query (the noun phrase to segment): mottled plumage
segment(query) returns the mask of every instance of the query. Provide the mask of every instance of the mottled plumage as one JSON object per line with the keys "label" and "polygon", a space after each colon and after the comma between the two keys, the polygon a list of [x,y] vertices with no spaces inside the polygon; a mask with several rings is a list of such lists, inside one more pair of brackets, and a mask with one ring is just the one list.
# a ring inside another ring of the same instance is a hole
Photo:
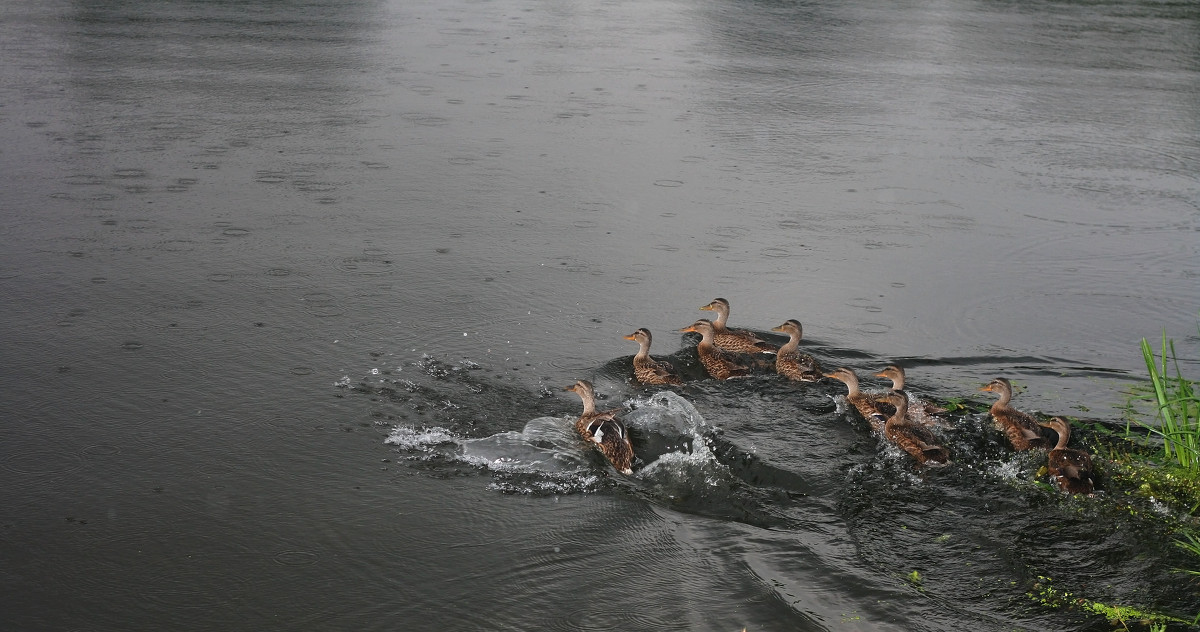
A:
{"label": "mottled plumage", "polygon": [[654,360],[649,354],[652,338],[650,331],[644,328],[640,328],[632,334],[623,337],[639,343],[640,349],[633,359],[633,372],[635,380],[644,385],[660,385],[664,384],[679,385],[683,383],[682,379],[673,372],[673,367],[668,363]]}
{"label": "mottled plumage", "polygon": [[749,369],[740,363],[729,353],[715,346],[713,340],[714,330],[711,322],[705,319],[701,319],[689,327],[683,328],[680,332],[693,332],[701,334],[702,338],[697,345],[697,352],[702,365],[711,377],[718,380],[723,380],[733,377],[750,375]]}
{"label": "mottled plumage", "polygon": [[820,380],[823,375],[823,370],[819,363],[810,355],[798,352],[799,343],[803,335],[802,325],[796,320],[792,319],[771,330],[786,333],[789,337],[789,341],[777,350],[775,366],[777,373],[795,381],[812,382]]}
{"label": "mottled plumage", "polygon": [[847,400],[871,426],[873,430],[883,434],[885,424],[894,411],[894,407],[860,391],[858,379],[855,373],[850,369],[842,367],[824,376],[844,382],[848,389]]}
{"label": "mottled plumage", "polygon": [[718,315],[712,323],[714,331],[713,342],[717,347],[729,351],[741,353],[775,353],[776,347],[762,340],[752,332],[741,329],[730,329],[726,325],[730,310],[729,302],[723,298],[717,298],[708,304],[698,309],[705,311],[714,311]]}
{"label": "mottled plumage", "polygon": [[[943,425],[935,416],[947,413],[946,409],[936,405],[929,401],[913,397],[909,404],[909,419],[925,425]],[[892,391],[901,391],[905,389],[906,376],[903,368],[897,365],[889,365],[875,375],[892,380]]]}
{"label": "mottled plumage", "polygon": [[1062,417],[1054,417],[1043,427],[1048,427],[1058,432],[1058,440],[1055,448],[1049,451],[1048,456],[1047,467],[1051,480],[1057,484],[1059,488],[1070,493],[1091,494],[1094,489],[1094,476],[1091,457],[1086,451],[1067,448],[1071,432],[1070,425]]}
{"label": "mottled plumage", "polygon": [[888,402],[895,407],[895,412],[885,425],[884,435],[888,440],[902,448],[920,463],[944,465],[949,461],[948,450],[937,444],[937,440],[927,428],[908,419],[908,395],[902,390],[896,390],[885,396]]}
{"label": "mottled plumage", "polygon": [[990,408],[990,412],[997,425],[1005,434],[1015,450],[1027,450],[1037,448],[1049,448],[1052,444],[1042,433],[1040,424],[1030,415],[1009,406],[1012,396],[1011,382],[1004,378],[997,378],[979,390],[996,393],[999,398]]}
{"label": "mottled plumage", "polygon": [[616,416],[616,411],[596,411],[593,385],[587,380],[579,380],[575,384],[564,389],[578,394],[583,402],[583,412],[575,424],[577,430],[584,440],[595,443],[601,452],[617,470],[626,475],[632,474],[631,466],[633,457],[633,451],[625,426]]}

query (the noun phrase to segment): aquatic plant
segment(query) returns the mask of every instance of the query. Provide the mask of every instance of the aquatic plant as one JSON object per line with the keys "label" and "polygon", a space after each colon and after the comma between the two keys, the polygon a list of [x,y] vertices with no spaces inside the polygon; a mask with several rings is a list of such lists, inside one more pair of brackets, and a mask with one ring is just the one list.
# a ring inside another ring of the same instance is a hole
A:
{"label": "aquatic plant", "polygon": [[[1200,537],[1192,533],[1185,533],[1183,540],[1176,542],[1177,546],[1184,550],[1189,552],[1196,556],[1200,556]],[[1200,575],[1200,570],[1184,569],[1178,569],[1182,572],[1194,575]],[[1200,614],[1197,618],[1200,619]]]}
{"label": "aquatic plant", "polygon": [[1032,589],[1027,596],[1036,602],[1051,608],[1081,611],[1105,617],[1109,622],[1118,625],[1124,630],[1131,630],[1131,625],[1138,627],[1146,627],[1151,630],[1164,629],[1171,623],[1190,624],[1194,622],[1162,613],[1148,611],[1129,606],[1113,605],[1076,596],[1072,593],[1054,587],[1052,578],[1042,575],[1038,575]]}
{"label": "aquatic plant", "polygon": [[[1146,338],[1141,339],[1141,348],[1153,389],[1153,401],[1160,426],[1156,427],[1137,421],[1150,432],[1163,438],[1164,457],[1177,461],[1183,467],[1195,470],[1200,468],[1200,399],[1196,396],[1193,382],[1182,375],[1175,352],[1174,341],[1167,338],[1164,331],[1160,353],[1157,358]],[[1168,352],[1174,369],[1174,378],[1168,373]]]}

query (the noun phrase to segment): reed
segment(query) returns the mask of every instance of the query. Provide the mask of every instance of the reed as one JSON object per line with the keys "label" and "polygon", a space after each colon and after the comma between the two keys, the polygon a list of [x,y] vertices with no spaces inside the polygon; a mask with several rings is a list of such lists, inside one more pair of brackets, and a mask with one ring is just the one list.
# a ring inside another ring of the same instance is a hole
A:
{"label": "reed", "polygon": [[[1200,470],[1200,399],[1196,395],[1193,382],[1183,376],[1175,355],[1174,341],[1167,338],[1164,330],[1160,355],[1156,356],[1153,349],[1144,337],[1141,342],[1142,351],[1153,389],[1153,400],[1161,423],[1157,428],[1140,422],[1147,430],[1163,439],[1164,456],[1168,459],[1177,461],[1181,466],[1190,470]],[[1168,372],[1173,365],[1174,377]]]}

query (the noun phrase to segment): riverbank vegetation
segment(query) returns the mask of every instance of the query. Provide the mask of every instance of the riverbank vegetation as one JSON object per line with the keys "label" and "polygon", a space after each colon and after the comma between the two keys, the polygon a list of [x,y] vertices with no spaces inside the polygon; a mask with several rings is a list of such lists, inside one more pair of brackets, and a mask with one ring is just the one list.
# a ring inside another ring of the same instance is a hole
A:
{"label": "riverbank vegetation", "polygon": [[[1125,410],[1127,424],[1124,431],[1102,423],[1077,421],[1075,425],[1086,431],[1084,443],[1095,456],[1103,483],[1104,503],[1112,509],[1122,510],[1145,526],[1148,536],[1172,539],[1180,553],[1175,562],[1182,592],[1200,592],[1200,408],[1195,382],[1186,377],[1176,356],[1175,342],[1164,335],[1158,354],[1144,338],[1140,345],[1150,381],[1131,390]],[[1200,613],[1162,612],[1130,605],[1112,605],[1053,587],[1051,577],[1039,576],[1028,596],[1036,602],[1049,607],[1075,610],[1103,616],[1119,630],[1160,630],[1191,629],[1200,624]]]}

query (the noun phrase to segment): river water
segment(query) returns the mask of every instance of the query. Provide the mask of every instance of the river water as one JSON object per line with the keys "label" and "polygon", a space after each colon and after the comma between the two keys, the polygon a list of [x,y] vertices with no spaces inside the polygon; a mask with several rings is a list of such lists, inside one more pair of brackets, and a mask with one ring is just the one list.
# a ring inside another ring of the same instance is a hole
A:
{"label": "river water", "polygon": [[[765,374],[729,384],[700,380],[670,392],[641,391],[627,382],[634,328],[655,332],[654,351],[696,374],[691,339],[677,334],[716,295],[731,300],[733,324],[765,331],[791,317],[804,322],[806,351],[865,376],[896,360],[908,366],[912,391],[939,399],[968,397],[997,374],[1018,382],[1017,407],[1121,423],[1117,407],[1143,372],[1137,341],[1166,332],[1194,360],[1200,291],[1200,8],[1189,2],[891,2],[416,0],[2,2],[0,6],[0,334],[0,603],[9,630],[305,629],[408,630],[916,630],[1109,629],[1103,618],[1042,606],[1028,596],[1046,581],[1085,598],[1190,616],[1200,610],[1196,590],[1172,570],[1182,560],[1153,524],[1113,508],[1105,496],[1069,499],[1037,484],[1037,455],[1012,455],[982,415],[959,415],[942,434],[956,463],[922,471],[845,412],[838,385],[792,386]],[[595,381],[604,407],[626,407],[640,462],[634,477],[619,476],[569,434],[579,399],[561,389],[581,378]]]}

